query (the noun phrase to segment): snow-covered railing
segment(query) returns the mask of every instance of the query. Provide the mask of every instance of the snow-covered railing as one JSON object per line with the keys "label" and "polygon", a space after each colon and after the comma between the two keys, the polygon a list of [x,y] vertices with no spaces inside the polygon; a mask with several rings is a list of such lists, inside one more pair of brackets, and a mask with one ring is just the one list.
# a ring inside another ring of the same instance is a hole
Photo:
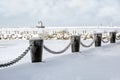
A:
{"label": "snow-covered railing", "polygon": [[[87,40],[89,38],[85,38],[89,35],[87,34],[86,36],[82,37],[82,34],[80,35],[72,35],[71,38],[70,42],[63,50],[59,51],[55,51],[48,48],[44,43],[44,39],[38,38],[30,39],[30,46],[22,53],[24,54],[22,54],[13,60],[3,64],[0,64],[0,67],[6,67],[14,64],[20,60],[27,54],[30,49],[31,53],[31,59],[32,63],[37,62],[42,62],[42,60],[43,48],[49,52],[50,53],[55,54],[59,54],[64,53],[71,45],[71,52],[80,52],[80,45],[83,45],[81,46],[88,48],[86,47],[91,47],[94,43],[95,45],[95,47],[99,47],[101,46],[101,42],[106,43],[111,42],[109,43],[114,43],[117,41],[115,40],[120,40],[120,35],[118,34],[115,33],[117,32],[109,32],[109,36],[108,34],[103,34],[102,36],[102,33],[93,33],[95,34],[91,36],[93,37],[88,37],[92,39],[92,42],[88,45],[83,43],[82,40],[83,37],[83,40]],[[106,41],[104,40],[105,38],[106,40]]]}
{"label": "snow-covered railing", "polygon": [[[110,31],[109,36],[104,37],[103,35],[102,37],[102,33],[96,33],[92,36],[91,40],[92,38],[92,42],[88,45],[84,44],[81,40],[82,36],[81,38],[81,35],[72,35],[71,37],[71,41],[70,42],[63,50],[59,51],[58,52],[50,49],[44,44],[42,43],[44,42],[43,39],[34,39],[30,40],[30,42],[34,42],[35,45],[32,46],[31,55],[32,53],[32,62],[37,62],[35,61],[39,62],[37,61],[41,62],[42,60],[42,55],[43,51],[42,53],[43,48],[49,52],[50,53],[55,54],[59,54],[64,53],[71,45],[71,51],[74,52],[80,52],[80,45],[82,45],[84,47],[91,47],[95,42],[95,47],[100,47],[101,46],[101,42],[106,43],[108,43],[110,40],[110,43],[115,43],[116,41],[116,32],[111,32]],[[104,39],[107,39],[107,41],[102,40]],[[38,45],[40,46],[37,46]]]}
{"label": "snow-covered railing", "polygon": [[16,63],[22,59],[29,51],[31,48],[32,44],[30,44],[30,45],[21,55],[14,59],[8,62],[0,64],[0,68],[3,67],[7,67],[12,65]]}

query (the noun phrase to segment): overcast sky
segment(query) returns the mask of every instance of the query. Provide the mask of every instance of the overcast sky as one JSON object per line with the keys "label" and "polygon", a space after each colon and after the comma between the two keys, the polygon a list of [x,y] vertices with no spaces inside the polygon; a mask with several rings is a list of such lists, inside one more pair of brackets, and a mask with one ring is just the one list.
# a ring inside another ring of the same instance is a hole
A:
{"label": "overcast sky", "polygon": [[44,25],[51,26],[82,26],[80,25],[94,26],[102,24],[103,25],[109,25],[113,24],[115,26],[120,25],[120,0],[0,0],[0,25],[2,26],[4,25],[9,26],[17,26],[15,25],[24,26],[33,26],[38,24],[36,23],[40,20],[43,21]]}

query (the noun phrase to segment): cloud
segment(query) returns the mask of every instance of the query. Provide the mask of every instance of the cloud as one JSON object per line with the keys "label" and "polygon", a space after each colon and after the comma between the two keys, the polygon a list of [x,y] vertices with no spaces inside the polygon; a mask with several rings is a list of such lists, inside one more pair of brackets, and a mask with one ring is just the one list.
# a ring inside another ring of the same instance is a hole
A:
{"label": "cloud", "polygon": [[[120,15],[120,10],[119,12],[120,6],[120,1],[118,0],[1,0],[0,3],[0,24],[3,25],[3,23],[6,24],[13,24],[17,23],[17,25],[25,24],[26,25],[34,25],[35,23],[35,21],[41,20],[47,25],[58,25],[56,26],[63,25],[72,25],[70,26],[79,25],[98,25],[102,23],[104,24],[102,25],[108,25],[112,23],[115,25],[120,25],[120,19],[119,21]],[[23,19],[24,22],[20,21]]]}

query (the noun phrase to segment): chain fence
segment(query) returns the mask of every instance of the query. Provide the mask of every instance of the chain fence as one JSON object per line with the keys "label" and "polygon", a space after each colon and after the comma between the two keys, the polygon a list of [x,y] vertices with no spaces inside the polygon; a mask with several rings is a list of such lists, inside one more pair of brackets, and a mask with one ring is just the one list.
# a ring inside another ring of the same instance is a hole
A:
{"label": "chain fence", "polygon": [[120,40],[120,35],[117,35],[116,38],[116,40]]}
{"label": "chain fence", "polygon": [[[8,62],[1,64],[0,63],[0,68],[5,67],[11,66],[12,65],[16,63],[22,59],[30,50],[33,45],[33,41],[28,48],[27,46],[27,48],[21,55],[14,59]],[[64,53],[67,49],[68,51],[68,49],[73,43],[73,41],[70,41],[69,43],[63,50],[59,51],[54,51],[50,49],[45,45],[43,45],[43,48],[50,53],[55,54],[59,54]],[[95,40],[95,36],[92,40],[92,41],[89,45],[85,44],[81,41],[80,40],[80,44],[84,47],[90,47],[94,44]],[[101,41],[104,43],[108,43],[110,40],[110,34],[109,36],[103,37],[102,37]],[[117,37],[116,35],[116,40],[120,40],[120,35],[118,35]],[[86,40],[88,35],[89,34],[85,35],[86,36],[82,39],[85,40]],[[106,40],[105,41],[105,39],[106,39]]]}
{"label": "chain fence", "polygon": [[[107,35],[104,39],[103,37],[101,41],[104,43],[108,43],[110,41],[110,37],[108,36]],[[106,40],[107,41],[104,40],[105,38]]]}
{"label": "chain fence", "polygon": [[12,65],[19,61],[28,53],[31,48],[32,44],[21,54],[21,55],[11,61],[1,64],[0,63],[0,68],[5,67],[11,66]]}
{"label": "chain fence", "polygon": [[116,37],[116,40],[120,40],[120,37]]}
{"label": "chain fence", "polygon": [[94,38],[93,40],[89,45],[85,45],[81,40],[80,43],[83,47],[90,47],[94,44],[95,40]]}
{"label": "chain fence", "polygon": [[72,40],[63,50],[59,51],[54,51],[45,46],[46,45],[43,46],[45,50],[49,52],[50,53],[55,54],[59,54],[63,53],[69,48],[72,43]]}

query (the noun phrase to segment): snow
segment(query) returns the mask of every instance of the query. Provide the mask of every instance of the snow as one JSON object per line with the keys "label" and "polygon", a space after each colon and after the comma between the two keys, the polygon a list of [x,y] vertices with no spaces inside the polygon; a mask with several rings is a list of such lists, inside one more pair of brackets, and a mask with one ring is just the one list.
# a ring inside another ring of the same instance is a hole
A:
{"label": "snow", "polygon": [[[81,46],[80,51],[81,52],[75,53],[71,53],[71,48],[70,48],[65,52],[62,54],[51,54],[48,52],[44,50],[43,55],[43,62],[39,63],[31,63],[31,59],[30,52],[20,61],[14,65],[6,68],[1,68],[0,71],[0,80],[120,80],[120,51],[119,49],[120,45],[120,41],[116,41],[118,42],[112,44],[108,43],[109,44],[103,44],[103,42],[101,47],[94,47],[94,45],[90,48],[85,48]],[[23,52],[29,45],[29,41],[25,40],[1,40],[0,43],[0,63],[3,63],[11,60],[15,58]],[[68,40],[47,40],[43,42],[46,46],[55,51],[57,51],[61,50],[65,47],[67,46],[70,41]],[[84,41],[84,43],[88,43],[91,41]]]}

